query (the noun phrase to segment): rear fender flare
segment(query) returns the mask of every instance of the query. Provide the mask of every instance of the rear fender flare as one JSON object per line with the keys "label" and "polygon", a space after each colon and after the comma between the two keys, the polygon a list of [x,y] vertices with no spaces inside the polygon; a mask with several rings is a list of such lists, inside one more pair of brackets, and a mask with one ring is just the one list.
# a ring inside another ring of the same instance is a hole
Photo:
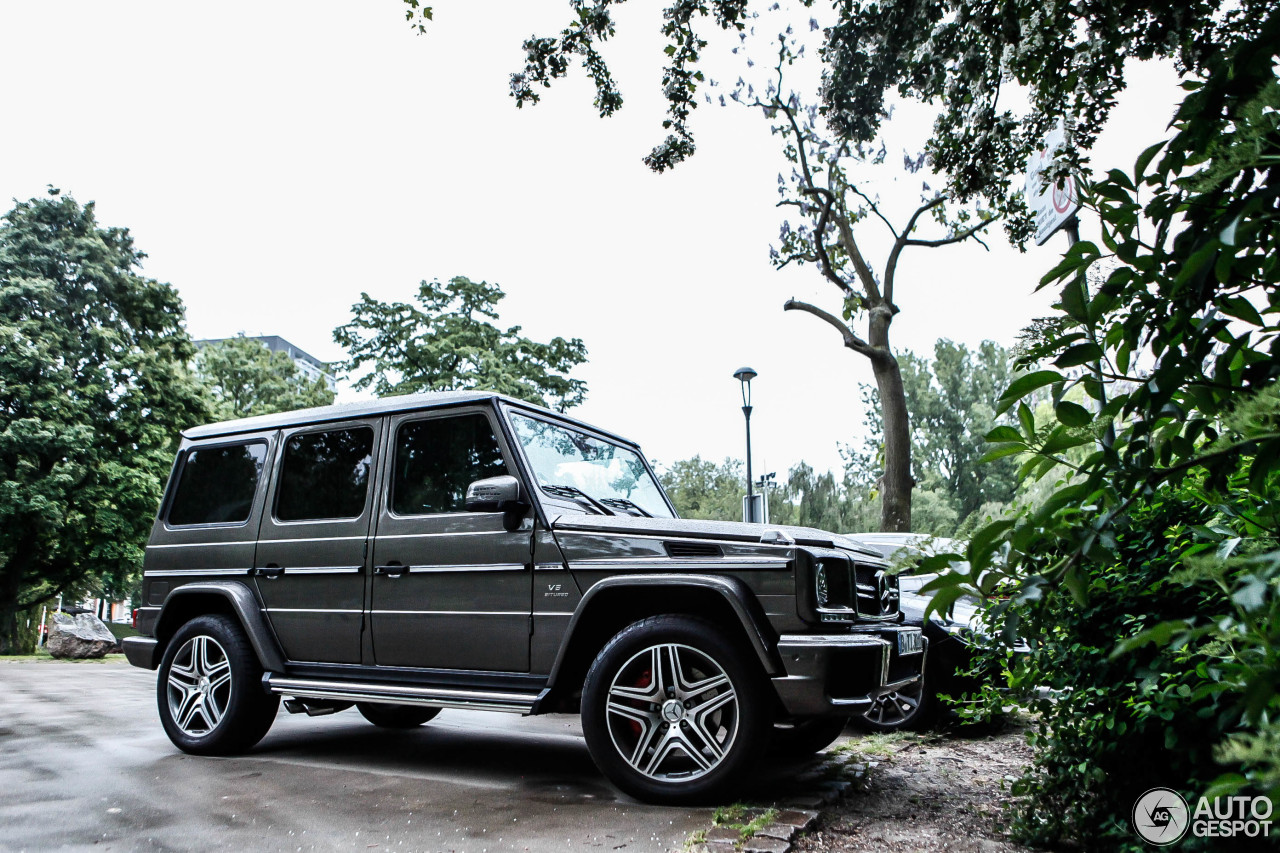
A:
{"label": "rear fender flare", "polygon": [[[283,672],[285,668],[284,657],[251,589],[244,583],[236,581],[216,581],[185,584],[173,590],[166,599],[156,622],[155,635],[163,646],[181,624],[200,613],[185,605],[195,596],[219,597],[225,600],[244,630],[264,671]],[[157,656],[164,654],[162,647]]]}

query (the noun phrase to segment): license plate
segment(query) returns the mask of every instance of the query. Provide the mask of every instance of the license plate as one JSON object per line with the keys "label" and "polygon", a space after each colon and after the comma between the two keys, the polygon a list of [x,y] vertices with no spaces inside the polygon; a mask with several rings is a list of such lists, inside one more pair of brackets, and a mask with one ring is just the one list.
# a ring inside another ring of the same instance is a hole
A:
{"label": "license plate", "polygon": [[898,651],[899,655],[907,655],[919,653],[923,651],[923,642],[921,630],[904,630],[898,632]]}

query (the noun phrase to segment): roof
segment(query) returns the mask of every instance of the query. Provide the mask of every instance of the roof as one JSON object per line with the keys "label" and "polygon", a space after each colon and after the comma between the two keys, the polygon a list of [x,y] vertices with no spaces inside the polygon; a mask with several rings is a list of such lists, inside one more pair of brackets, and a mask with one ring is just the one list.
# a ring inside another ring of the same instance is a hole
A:
{"label": "roof", "polygon": [[465,390],[401,395],[250,417],[193,427],[183,432],[183,436],[189,439],[200,439],[329,422],[336,422],[378,415],[500,401],[511,406],[547,416],[601,434],[638,449],[638,444],[615,433],[540,406],[495,392],[476,390]]}

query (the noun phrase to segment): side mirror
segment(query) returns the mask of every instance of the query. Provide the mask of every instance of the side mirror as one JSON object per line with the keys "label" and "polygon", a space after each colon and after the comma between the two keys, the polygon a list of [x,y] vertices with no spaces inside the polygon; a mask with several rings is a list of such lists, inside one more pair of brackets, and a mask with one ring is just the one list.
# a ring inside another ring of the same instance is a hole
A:
{"label": "side mirror", "polygon": [[465,499],[465,509],[470,512],[485,512],[504,511],[527,508],[528,503],[524,498],[521,484],[518,478],[508,475],[473,481],[467,488]]}

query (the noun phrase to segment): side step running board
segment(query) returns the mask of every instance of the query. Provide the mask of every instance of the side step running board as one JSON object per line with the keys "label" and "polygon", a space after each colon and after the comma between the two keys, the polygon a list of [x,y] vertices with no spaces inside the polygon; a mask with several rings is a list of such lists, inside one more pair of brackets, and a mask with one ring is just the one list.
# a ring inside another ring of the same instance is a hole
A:
{"label": "side step running board", "polygon": [[263,686],[268,692],[298,698],[311,698],[451,708],[462,708],[530,714],[540,694],[490,691],[444,687],[424,687],[288,677],[268,672],[263,678]]}

